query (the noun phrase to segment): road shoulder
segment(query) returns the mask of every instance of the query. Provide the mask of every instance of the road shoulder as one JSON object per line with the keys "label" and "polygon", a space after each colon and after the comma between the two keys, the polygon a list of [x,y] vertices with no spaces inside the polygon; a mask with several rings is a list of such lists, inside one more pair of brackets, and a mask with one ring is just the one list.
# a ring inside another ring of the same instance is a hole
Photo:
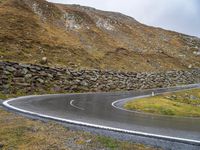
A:
{"label": "road shoulder", "polygon": [[4,100],[0,99],[0,107],[4,106],[3,105],[3,101]]}

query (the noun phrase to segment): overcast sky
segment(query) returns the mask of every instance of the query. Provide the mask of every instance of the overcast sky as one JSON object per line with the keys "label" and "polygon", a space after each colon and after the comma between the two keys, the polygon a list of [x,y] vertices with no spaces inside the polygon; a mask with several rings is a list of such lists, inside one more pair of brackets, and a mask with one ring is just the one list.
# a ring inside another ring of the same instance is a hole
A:
{"label": "overcast sky", "polygon": [[98,9],[110,11],[116,11],[131,16],[140,22],[148,25],[161,27],[167,29],[176,31],[200,37],[200,0],[48,0],[48,1],[52,2],[68,4],[78,4],[86,6],[90,6]]}

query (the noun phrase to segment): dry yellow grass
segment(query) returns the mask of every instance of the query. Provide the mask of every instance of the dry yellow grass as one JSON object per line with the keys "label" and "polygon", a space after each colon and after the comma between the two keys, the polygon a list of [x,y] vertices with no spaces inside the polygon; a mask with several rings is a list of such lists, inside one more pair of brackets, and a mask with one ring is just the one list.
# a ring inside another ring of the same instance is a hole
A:
{"label": "dry yellow grass", "polygon": [[95,135],[86,132],[80,131],[72,131],[67,128],[53,122],[43,122],[35,120],[27,119],[14,114],[12,114],[1,109],[0,110],[0,149],[5,150],[9,149],[30,150],[50,150],[61,149],[65,150],[72,149],[106,149],[104,148],[113,149],[117,149],[115,148],[124,149],[153,150],[157,148],[153,148],[139,144],[124,142],[112,139],[107,137]]}
{"label": "dry yellow grass", "polygon": [[[79,68],[94,68],[129,71],[149,71],[179,69],[186,69],[191,63],[193,67],[199,67],[200,65],[198,56],[193,55],[195,45],[200,47],[200,43],[196,39],[189,40],[183,35],[173,32],[147,26],[141,24],[133,20],[131,23],[124,18],[122,21],[118,20],[118,15],[113,19],[111,19],[111,22],[118,22],[112,25],[115,27],[116,31],[108,31],[98,27],[93,16],[106,19],[108,15],[104,12],[96,11],[95,13],[73,6],[55,5],[42,0],[32,0],[28,6],[24,0],[4,0],[4,2],[0,4],[0,59],[5,60],[28,63],[38,64],[43,56],[48,57],[48,66],[75,66]],[[72,30],[66,29],[63,23],[62,12],[65,11],[78,17],[78,22],[82,21],[82,28],[78,30]],[[37,3],[43,13],[39,15],[33,12],[31,6],[33,2]],[[85,28],[87,26],[91,27],[89,29]],[[117,15],[113,13],[112,15]]]}

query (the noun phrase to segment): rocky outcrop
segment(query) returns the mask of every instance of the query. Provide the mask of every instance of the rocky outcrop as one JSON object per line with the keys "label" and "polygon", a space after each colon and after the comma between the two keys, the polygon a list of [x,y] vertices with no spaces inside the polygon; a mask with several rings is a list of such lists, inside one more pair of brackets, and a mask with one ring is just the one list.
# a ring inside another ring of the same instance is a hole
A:
{"label": "rocky outcrop", "polygon": [[149,73],[145,72],[138,73],[134,72],[118,72],[112,71],[90,70],[79,70],[67,68],[51,68],[42,66],[26,64],[22,64],[7,62],[0,62],[0,91],[3,93],[14,93],[22,91],[28,93],[32,93],[40,91],[57,92],[87,92],[91,91],[95,92],[100,91],[115,91],[126,90],[145,89],[165,87],[173,86],[178,85],[185,84],[200,83],[200,69],[186,70],[180,71],[156,72]]}

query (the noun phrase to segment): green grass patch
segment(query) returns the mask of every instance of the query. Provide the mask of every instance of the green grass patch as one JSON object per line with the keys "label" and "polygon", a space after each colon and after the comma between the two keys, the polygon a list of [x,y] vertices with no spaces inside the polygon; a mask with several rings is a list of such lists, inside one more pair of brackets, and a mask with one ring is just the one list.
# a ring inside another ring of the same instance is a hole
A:
{"label": "green grass patch", "polygon": [[[130,149],[133,150],[131,149],[136,150],[150,150],[153,148],[149,147],[147,147],[141,144],[132,143],[132,144],[128,142],[122,141],[121,141],[107,137],[103,136],[97,136],[95,139],[96,142],[100,143],[100,145],[101,145],[107,149],[116,150],[116,149],[119,150],[117,149],[127,150],[125,149],[130,150]],[[159,150],[160,150],[159,148],[155,148],[153,149]]]}
{"label": "green grass patch", "polygon": [[119,144],[118,145],[118,141],[115,140],[108,137],[99,136],[97,139],[98,139],[98,141],[106,147],[112,149],[116,149],[117,148]]}
{"label": "green grass patch", "polygon": [[2,3],[7,0],[0,0],[0,3]]}
{"label": "green grass patch", "polygon": [[0,99],[5,100],[10,99],[8,98],[13,98],[27,95],[27,94],[22,92],[18,92],[14,94],[5,94],[1,92],[0,93]]}
{"label": "green grass patch", "polygon": [[200,89],[192,89],[194,90],[190,90],[161,95],[152,97],[144,98],[128,102],[124,106],[126,109],[133,110],[150,113],[154,114],[165,115],[177,116],[190,117],[200,117]]}

